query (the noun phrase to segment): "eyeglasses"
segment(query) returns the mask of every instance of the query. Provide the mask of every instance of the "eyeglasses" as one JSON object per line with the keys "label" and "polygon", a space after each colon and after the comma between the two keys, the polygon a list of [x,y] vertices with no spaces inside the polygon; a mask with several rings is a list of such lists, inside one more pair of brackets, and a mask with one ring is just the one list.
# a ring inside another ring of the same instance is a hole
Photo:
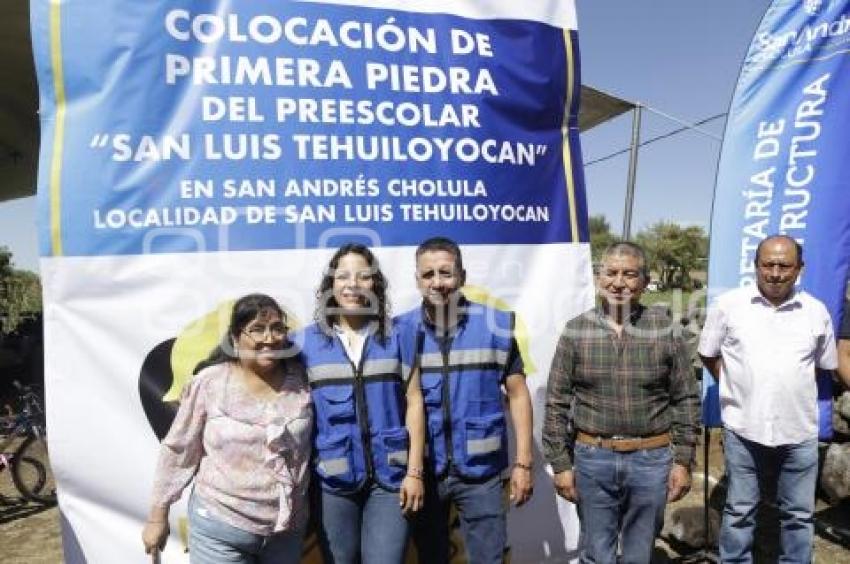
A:
{"label": "eyeglasses", "polygon": [[273,324],[268,326],[260,325],[254,325],[242,331],[249,338],[256,343],[263,342],[269,335],[274,340],[281,340],[286,336],[287,332],[285,325],[281,324]]}

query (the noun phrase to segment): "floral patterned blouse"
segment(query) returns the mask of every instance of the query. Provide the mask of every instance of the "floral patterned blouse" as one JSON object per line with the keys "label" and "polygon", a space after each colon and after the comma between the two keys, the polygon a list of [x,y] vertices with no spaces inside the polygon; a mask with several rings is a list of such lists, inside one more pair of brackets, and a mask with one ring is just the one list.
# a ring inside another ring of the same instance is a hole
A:
{"label": "floral patterned blouse", "polygon": [[303,530],[306,526],[308,511],[307,492],[313,418],[312,406],[303,367],[295,360],[286,360],[283,386],[276,396],[267,400],[257,399],[241,386],[236,374],[237,366],[230,363],[217,364],[200,371],[184,389],[179,409],[169,432],[162,442],[153,491],[153,504],[166,507],[179,499],[183,490],[194,477],[196,494],[213,517],[227,524],[255,534],[266,535],[280,531]]}

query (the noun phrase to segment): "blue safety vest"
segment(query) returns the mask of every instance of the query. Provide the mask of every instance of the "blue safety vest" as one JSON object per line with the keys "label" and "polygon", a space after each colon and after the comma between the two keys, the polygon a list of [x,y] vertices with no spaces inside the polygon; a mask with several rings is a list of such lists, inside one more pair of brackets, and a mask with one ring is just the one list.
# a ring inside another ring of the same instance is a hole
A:
{"label": "blue safety vest", "polygon": [[359,366],[355,366],[348,356],[338,336],[329,337],[315,324],[306,328],[293,341],[301,345],[301,354],[307,372],[315,409],[317,429],[314,445],[314,468],[324,490],[340,493],[350,493],[358,490],[371,480],[388,489],[397,491],[406,473],[409,439],[404,422],[405,408],[404,384],[409,373],[402,365],[396,336],[392,334],[382,341],[378,336],[367,336]]}
{"label": "blue safety vest", "polygon": [[421,307],[397,317],[396,328],[404,345],[406,361],[413,366],[418,366],[427,418],[427,458],[430,469],[440,478],[451,470],[461,476],[474,479],[491,477],[508,466],[507,437],[502,387],[512,343],[513,314],[466,301],[466,310],[454,332],[444,339],[438,339],[433,326],[423,320]]}

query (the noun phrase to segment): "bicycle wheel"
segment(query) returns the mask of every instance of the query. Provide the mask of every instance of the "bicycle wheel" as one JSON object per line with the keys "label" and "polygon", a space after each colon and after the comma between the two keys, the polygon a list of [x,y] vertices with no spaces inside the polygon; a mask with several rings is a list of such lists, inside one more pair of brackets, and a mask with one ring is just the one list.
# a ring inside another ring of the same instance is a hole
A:
{"label": "bicycle wheel", "polygon": [[42,490],[46,483],[46,471],[43,465],[38,461],[33,458],[27,456],[22,458],[15,457],[12,462],[11,471],[14,484],[25,500],[30,500],[30,492],[38,492]]}
{"label": "bicycle wheel", "polygon": [[[17,450],[11,471],[14,484],[25,498],[39,503],[48,504],[56,503],[56,491],[55,480],[50,465],[45,438],[28,436]],[[33,464],[23,462],[27,460],[37,463],[41,470],[40,478],[34,471]]]}

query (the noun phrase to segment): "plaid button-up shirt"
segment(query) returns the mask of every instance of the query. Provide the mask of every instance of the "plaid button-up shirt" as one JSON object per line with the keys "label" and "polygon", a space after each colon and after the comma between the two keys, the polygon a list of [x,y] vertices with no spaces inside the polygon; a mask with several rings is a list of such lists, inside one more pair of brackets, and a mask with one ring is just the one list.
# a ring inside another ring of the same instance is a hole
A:
{"label": "plaid button-up shirt", "polygon": [[543,432],[544,455],[556,473],[572,469],[572,447],[574,432],[580,430],[591,435],[641,437],[671,432],[675,463],[692,466],[700,421],[700,393],[680,327],[662,308],[637,306],[619,336],[608,324],[601,307],[594,308],[567,323],[557,345],[549,376]]}

